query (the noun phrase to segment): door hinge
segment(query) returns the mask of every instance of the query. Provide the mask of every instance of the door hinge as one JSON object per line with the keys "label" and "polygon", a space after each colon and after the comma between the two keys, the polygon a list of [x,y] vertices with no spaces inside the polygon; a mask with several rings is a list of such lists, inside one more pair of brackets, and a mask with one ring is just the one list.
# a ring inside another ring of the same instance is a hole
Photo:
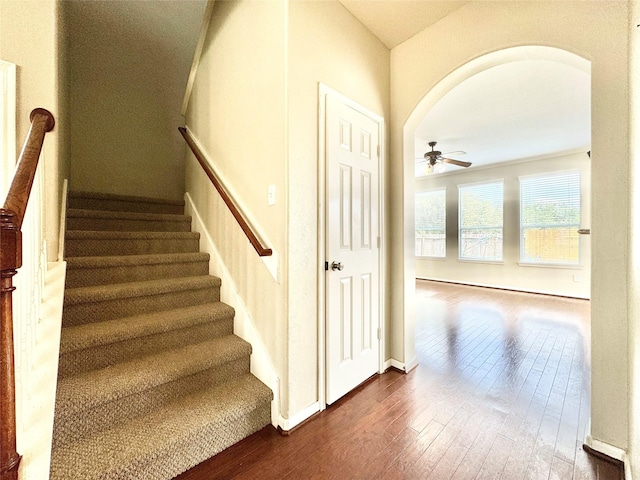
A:
{"label": "door hinge", "polygon": [[329,265],[328,261],[325,261],[325,271],[328,271],[329,269]]}
{"label": "door hinge", "polygon": [[377,248],[380,248],[381,242],[381,238],[379,237],[377,237]]}
{"label": "door hinge", "polygon": [[377,339],[380,340],[381,338],[381,330],[378,326],[377,331]]}
{"label": "door hinge", "polygon": [[377,155],[379,159],[380,156],[380,145],[377,145]]}

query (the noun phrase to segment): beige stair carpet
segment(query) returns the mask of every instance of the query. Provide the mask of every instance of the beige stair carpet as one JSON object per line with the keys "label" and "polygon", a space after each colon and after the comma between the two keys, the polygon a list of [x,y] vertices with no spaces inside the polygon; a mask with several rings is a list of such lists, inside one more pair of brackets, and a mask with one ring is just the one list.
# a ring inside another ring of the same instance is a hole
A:
{"label": "beige stair carpet", "polygon": [[250,373],[251,345],[233,334],[233,308],[220,301],[220,279],[208,275],[209,256],[198,251],[199,235],[190,231],[191,218],[183,215],[183,202],[105,194],[70,192],[66,241],[68,270],[63,317],[51,471],[51,480],[88,480],[129,479],[168,480],[269,424],[273,393]]}

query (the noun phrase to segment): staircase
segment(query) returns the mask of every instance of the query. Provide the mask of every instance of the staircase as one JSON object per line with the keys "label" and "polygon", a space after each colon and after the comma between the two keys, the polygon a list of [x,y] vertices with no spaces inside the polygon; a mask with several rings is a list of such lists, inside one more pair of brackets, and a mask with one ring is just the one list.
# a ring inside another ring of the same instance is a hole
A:
{"label": "staircase", "polygon": [[233,308],[220,302],[220,279],[208,275],[209,254],[198,253],[199,234],[190,232],[191,218],[183,215],[184,203],[104,194],[69,193],[65,247],[67,268],[51,471],[51,480],[128,479],[170,479],[269,424],[272,392],[249,372],[250,345],[233,334]]}

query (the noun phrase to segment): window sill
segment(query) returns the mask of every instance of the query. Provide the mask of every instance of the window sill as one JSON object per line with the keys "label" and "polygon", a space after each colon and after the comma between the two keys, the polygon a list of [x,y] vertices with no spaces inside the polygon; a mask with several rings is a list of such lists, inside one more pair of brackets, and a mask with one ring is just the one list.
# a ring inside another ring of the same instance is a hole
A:
{"label": "window sill", "polygon": [[493,260],[471,259],[467,259],[459,258],[457,259],[459,262],[466,263],[472,263],[485,264],[504,265],[504,261],[502,260]]}
{"label": "window sill", "polygon": [[518,265],[522,267],[529,267],[550,268],[554,269],[575,270],[583,270],[584,268],[582,265],[568,264],[539,263],[523,262],[518,262]]}

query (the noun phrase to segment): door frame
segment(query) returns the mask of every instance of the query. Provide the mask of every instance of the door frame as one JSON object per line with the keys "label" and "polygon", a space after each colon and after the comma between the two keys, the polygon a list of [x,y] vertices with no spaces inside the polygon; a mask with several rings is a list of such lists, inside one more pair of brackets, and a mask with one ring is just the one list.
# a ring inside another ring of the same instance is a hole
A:
{"label": "door frame", "polygon": [[320,411],[326,409],[326,386],[327,376],[326,353],[326,327],[327,323],[325,262],[329,261],[326,250],[327,246],[326,236],[327,232],[326,219],[327,214],[326,173],[327,160],[326,155],[326,97],[331,96],[377,123],[380,148],[378,159],[378,216],[379,220],[378,261],[379,276],[378,315],[379,334],[378,343],[378,373],[383,373],[385,369],[385,340],[386,336],[385,321],[386,292],[385,285],[386,276],[385,265],[385,183],[386,148],[385,135],[385,122],[383,117],[361,105],[323,83],[319,82],[318,87],[318,241],[318,297],[317,301],[318,309],[317,316],[318,322],[318,399]]}

